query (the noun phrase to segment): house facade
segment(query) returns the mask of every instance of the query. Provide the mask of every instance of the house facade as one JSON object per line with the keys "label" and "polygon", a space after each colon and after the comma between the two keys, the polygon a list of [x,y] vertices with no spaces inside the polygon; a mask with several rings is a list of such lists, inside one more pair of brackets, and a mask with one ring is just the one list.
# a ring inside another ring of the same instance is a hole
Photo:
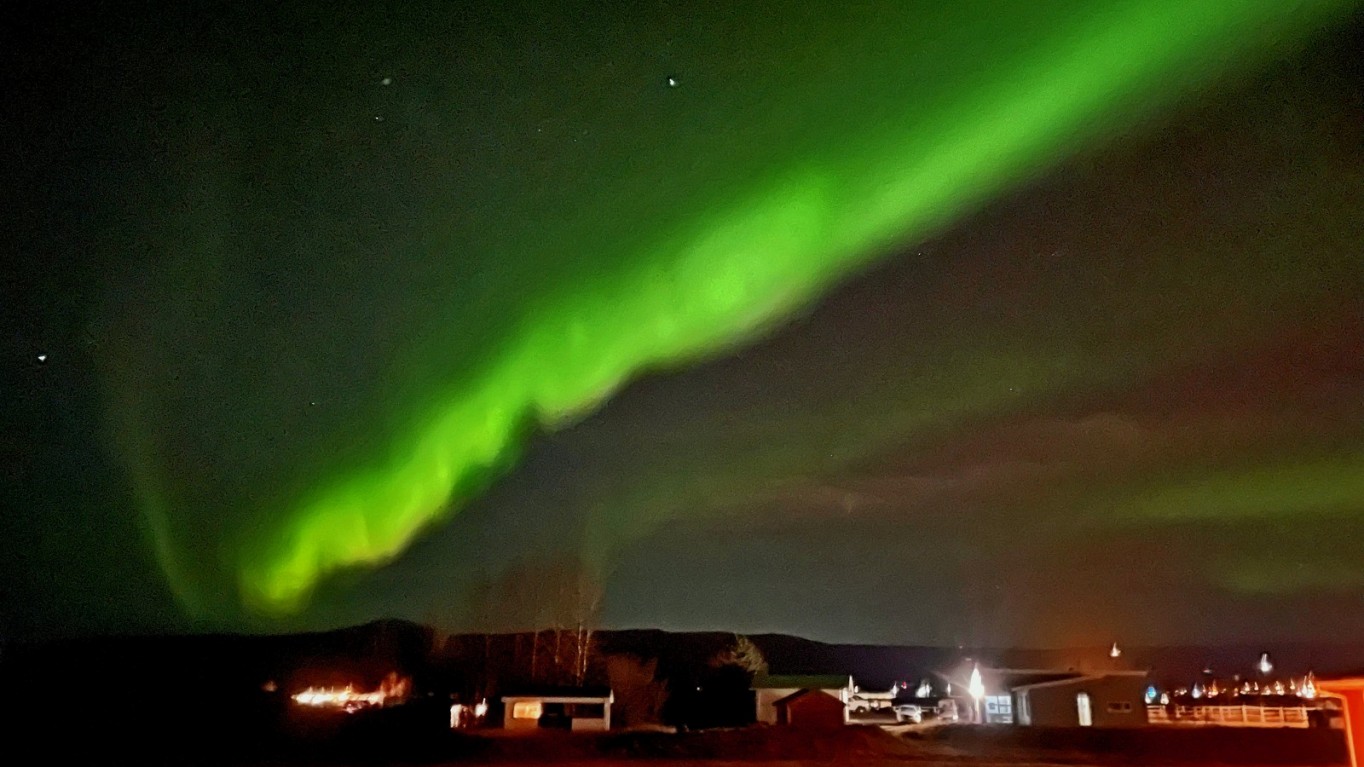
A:
{"label": "house facade", "polygon": [[1148,683],[1146,672],[1112,672],[1104,674],[1084,675],[1015,686],[1012,691],[1015,724],[1023,726],[1048,727],[1138,727],[1146,725],[1145,689]]}
{"label": "house facade", "polygon": [[847,723],[847,706],[835,697],[818,690],[804,689],[774,703],[777,715],[777,724],[785,726],[816,727],[841,726]]}
{"label": "house facade", "polygon": [[836,720],[840,725],[847,722],[847,704],[855,689],[851,675],[772,675],[754,679],[753,689],[755,694],[755,721],[759,723],[803,726],[817,723],[828,724]]}
{"label": "house facade", "polygon": [[947,671],[937,673],[961,711],[961,721],[982,724],[1008,724],[1045,727],[1129,727],[1146,725],[1145,689],[1148,682],[1147,671],[1120,668],[1116,662],[1082,664],[1078,662],[1062,667],[1005,668],[981,665],[969,658]]}
{"label": "house facade", "polygon": [[613,694],[609,688],[584,687],[580,688],[545,688],[516,691],[502,697],[504,709],[503,726],[506,730],[526,731],[542,729],[563,729],[573,731],[604,731],[610,729]]}

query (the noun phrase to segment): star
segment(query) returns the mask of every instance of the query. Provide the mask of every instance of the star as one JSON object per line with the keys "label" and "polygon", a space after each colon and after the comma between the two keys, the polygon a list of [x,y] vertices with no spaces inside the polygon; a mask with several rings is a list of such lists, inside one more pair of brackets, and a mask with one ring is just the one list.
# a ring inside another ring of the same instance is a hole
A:
{"label": "star", "polygon": [[669,87],[677,87],[679,81],[674,77],[669,76],[666,81]]}
{"label": "star", "polygon": [[380,84],[384,86],[388,86],[392,84],[392,77],[386,77],[382,79]]}
{"label": "star", "polygon": [[37,355],[37,361],[40,363],[45,363],[47,359],[48,355],[46,353]]}

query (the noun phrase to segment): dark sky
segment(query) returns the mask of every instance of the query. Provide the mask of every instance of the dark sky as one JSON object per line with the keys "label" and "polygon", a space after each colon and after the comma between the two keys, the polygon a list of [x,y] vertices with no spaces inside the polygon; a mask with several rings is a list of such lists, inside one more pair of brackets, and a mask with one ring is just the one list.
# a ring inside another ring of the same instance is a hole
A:
{"label": "dark sky", "polygon": [[267,12],[211,3],[100,10],[6,7],[0,154],[8,217],[1,312],[0,630],[14,635],[224,628],[271,631],[403,616],[453,629],[525,627],[595,610],[605,626],[772,631],[858,642],[1046,645],[1315,639],[1364,630],[1364,19],[1352,4],[1151,0],[1111,5],[1057,2],[690,5],[673,3],[361,4],[342,12],[295,5]]}

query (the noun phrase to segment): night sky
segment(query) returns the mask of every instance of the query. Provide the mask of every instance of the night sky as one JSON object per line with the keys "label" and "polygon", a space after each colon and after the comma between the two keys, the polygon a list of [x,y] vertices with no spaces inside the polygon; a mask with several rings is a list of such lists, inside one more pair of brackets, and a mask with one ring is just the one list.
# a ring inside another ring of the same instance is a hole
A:
{"label": "night sky", "polygon": [[7,4],[0,14],[5,106],[0,115],[6,233],[0,299],[0,633],[24,636],[95,632],[300,629],[403,616],[452,630],[524,628],[595,609],[603,626],[774,631],[858,642],[1049,645],[1335,639],[1364,631],[1364,172],[1364,10],[1346,0],[911,1],[851,3],[400,3],[250,8],[230,2],[59,9]]}

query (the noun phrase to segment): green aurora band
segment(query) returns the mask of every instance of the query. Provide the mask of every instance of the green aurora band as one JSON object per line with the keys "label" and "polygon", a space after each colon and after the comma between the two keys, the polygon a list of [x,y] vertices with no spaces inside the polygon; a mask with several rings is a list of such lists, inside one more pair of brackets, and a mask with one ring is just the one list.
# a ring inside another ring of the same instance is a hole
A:
{"label": "green aurora band", "polygon": [[[648,245],[615,255],[620,268],[535,295],[468,373],[409,414],[405,431],[367,466],[320,477],[296,503],[273,512],[224,555],[246,605],[265,614],[299,612],[322,579],[343,569],[382,564],[398,556],[427,527],[458,510],[495,475],[515,463],[527,425],[559,429],[582,417],[640,372],[680,366],[749,341],[808,304],[833,284],[889,253],[895,245],[921,240],[966,211],[1077,149],[1113,133],[1150,110],[1226,75],[1231,63],[1252,67],[1261,57],[1341,17],[1355,4],[1341,0],[1287,3],[1276,0],[1150,0],[1118,3],[1035,4],[1032,17],[1006,40],[985,20],[958,19],[964,40],[979,37],[973,46],[939,52],[961,60],[961,82],[922,82],[908,60],[878,62],[885,68],[866,77],[900,84],[903,98],[861,124],[852,117],[842,143],[800,153],[733,187],[722,198],[638,223]],[[162,564],[182,600],[192,602],[176,561],[175,547],[153,488],[140,490]],[[907,51],[920,44],[921,31],[906,12],[899,34]],[[828,103],[812,105],[812,113],[831,114]],[[983,3],[970,16],[990,15]]]}

